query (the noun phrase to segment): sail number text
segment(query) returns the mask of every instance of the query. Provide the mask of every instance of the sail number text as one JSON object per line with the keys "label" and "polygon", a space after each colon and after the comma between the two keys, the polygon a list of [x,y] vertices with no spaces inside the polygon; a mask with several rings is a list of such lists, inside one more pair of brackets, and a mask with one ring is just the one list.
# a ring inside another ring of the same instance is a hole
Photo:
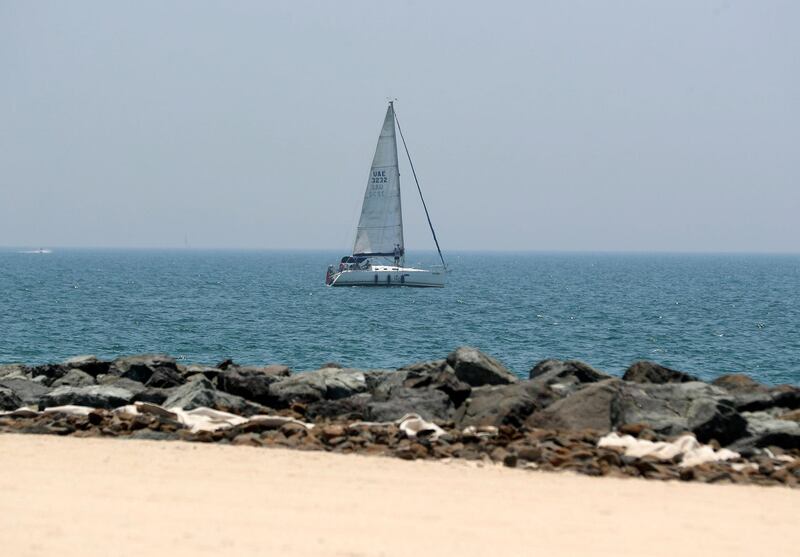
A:
{"label": "sail number text", "polygon": [[367,194],[368,197],[384,197],[385,193],[383,185],[389,182],[389,177],[386,176],[386,170],[373,170],[370,178],[370,182]]}
{"label": "sail number text", "polygon": [[378,171],[376,170],[372,172],[371,183],[376,184],[387,183],[389,179],[386,175],[386,171],[382,170]]}

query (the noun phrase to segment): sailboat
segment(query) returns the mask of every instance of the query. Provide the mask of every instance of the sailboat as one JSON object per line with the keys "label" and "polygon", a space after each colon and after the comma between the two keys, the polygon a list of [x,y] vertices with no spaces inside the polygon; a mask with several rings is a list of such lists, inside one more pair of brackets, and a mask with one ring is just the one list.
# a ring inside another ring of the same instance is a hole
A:
{"label": "sailboat", "polygon": [[[329,264],[326,275],[327,286],[434,287],[444,287],[446,267],[406,144],[391,100],[386,113],[371,166],[352,253],[342,258],[336,267]],[[428,270],[405,266],[405,251],[403,235],[402,209],[395,123],[400,134],[442,265]]]}

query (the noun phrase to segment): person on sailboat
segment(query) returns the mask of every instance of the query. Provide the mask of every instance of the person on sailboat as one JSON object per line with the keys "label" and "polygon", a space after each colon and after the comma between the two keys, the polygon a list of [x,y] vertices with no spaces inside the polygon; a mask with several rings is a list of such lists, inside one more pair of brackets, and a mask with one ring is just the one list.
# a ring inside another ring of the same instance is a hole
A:
{"label": "person on sailboat", "polygon": [[402,251],[399,244],[395,244],[394,250],[393,255],[394,253],[394,262],[396,267],[399,267],[400,258],[402,254]]}

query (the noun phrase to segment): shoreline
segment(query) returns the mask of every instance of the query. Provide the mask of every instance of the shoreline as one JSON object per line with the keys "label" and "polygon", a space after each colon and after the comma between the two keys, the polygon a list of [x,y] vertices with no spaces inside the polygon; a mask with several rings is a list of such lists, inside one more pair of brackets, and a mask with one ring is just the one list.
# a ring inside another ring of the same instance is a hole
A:
{"label": "shoreline", "polygon": [[574,471],[584,475],[800,487],[800,388],[788,385],[769,387],[742,375],[726,375],[708,384],[689,374],[645,361],[631,365],[622,378],[610,376],[580,361],[544,360],[533,366],[527,379],[520,379],[498,361],[474,348],[460,347],[441,360],[412,364],[396,370],[344,369],[331,364],[317,370],[295,373],[282,365],[242,366],[228,359],[215,366],[185,365],[166,355],[138,355],[103,361],[90,355],[38,366],[0,366],[0,432],[38,433],[80,437],[123,437],[148,440],[173,440],[338,453],[391,456],[406,460],[459,460],[501,463],[510,468]]}
{"label": "shoreline", "polygon": [[502,467],[337,455],[328,453],[134,440],[86,439],[0,434],[0,469],[13,472],[0,475],[0,527],[6,552],[24,555],[107,555],[110,548],[117,555],[168,554],[177,556],[210,554],[379,555],[439,554],[484,555],[491,553],[573,555],[710,555],[791,554],[800,543],[800,532],[793,523],[799,495],[794,490],[587,478],[578,475],[526,473]]}

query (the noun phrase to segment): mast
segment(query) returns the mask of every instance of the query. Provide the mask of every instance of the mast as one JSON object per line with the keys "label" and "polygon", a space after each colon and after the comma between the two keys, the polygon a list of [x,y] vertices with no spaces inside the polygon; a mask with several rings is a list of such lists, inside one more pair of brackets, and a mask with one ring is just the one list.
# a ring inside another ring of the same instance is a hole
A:
{"label": "mast", "polygon": [[419,194],[424,210],[436,247],[444,268],[446,269],[447,267],[434,230],[427,206],[424,199],[421,189],[407,145],[403,135],[399,120],[396,113],[393,108],[393,104],[390,100],[390,106],[392,109],[397,126],[412,172]]}

